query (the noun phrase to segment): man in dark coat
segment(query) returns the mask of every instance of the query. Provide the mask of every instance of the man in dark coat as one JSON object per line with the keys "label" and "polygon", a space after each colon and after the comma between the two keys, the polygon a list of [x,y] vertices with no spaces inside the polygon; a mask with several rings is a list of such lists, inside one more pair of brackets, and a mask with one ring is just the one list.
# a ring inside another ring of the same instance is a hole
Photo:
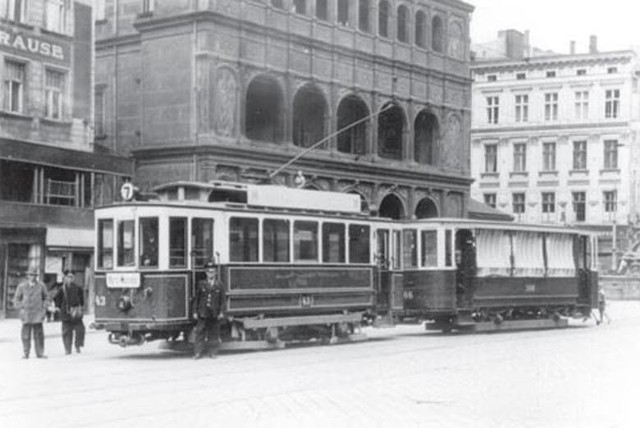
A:
{"label": "man in dark coat", "polygon": [[[76,352],[80,353],[81,349],[84,345],[85,333],[85,327],[83,322],[84,298],[84,290],[74,282],[74,273],[68,270],[64,270],[63,285],[59,288],[54,300],[55,304],[60,310],[60,314],[63,344],[67,355],[71,354],[72,350],[72,343],[74,343]],[[75,332],[75,341],[73,340]]]}
{"label": "man in dark coat", "polygon": [[219,345],[220,335],[220,324],[224,316],[225,293],[218,278],[218,273],[214,262],[209,262],[205,265],[206,273],[206,279],[199,281],[197,287],[194,311],[194,315],[197,320],[195,335],[195,350],[194,359],[200,359],[207,352],[210,357],[214,358]]}
{"label": "man in dark coat", "polygon": [[38,271],[35,267],[31,267],[27,272],[27,279],[21,282],[17,287],[13,302],[15,308],[19,309],[22,323],[21,336],[23,347],[23,359],[29,359],[31,343],[31,336],[33,336],[36,354],[37,358],[47,358],[44,354],[44,338],[43,321],[45,317],[45,312],[49,301],[45,285],[37,279]]}

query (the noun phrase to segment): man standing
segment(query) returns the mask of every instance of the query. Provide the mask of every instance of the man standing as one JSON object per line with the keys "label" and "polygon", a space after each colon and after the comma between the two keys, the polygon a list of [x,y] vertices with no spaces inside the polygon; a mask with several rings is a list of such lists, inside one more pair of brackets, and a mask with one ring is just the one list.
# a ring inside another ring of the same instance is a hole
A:
{"label": "man standing", "polygon": [[194,359],[201,359],[208,347],[208,354],[211,358],[215,358],[219,344],[220,336],[220,322],[224,317],[223,309],[224,311],[225,294],[221,284],[218,278],[218,273],[214,262],[209,262],[205,265],[206,273],[206,279],[199,281],[196,294],[194,313],[197,323],[195,333],[195,352]]}
{"label": "man standing", "polygon": [[[74,282],[74,273],[66,269],[63,273],[63,285],[59,288],[54,300],[55,304],[60,310],[60,314],[63,344],[67,355],[71,354],[72,350],[72,343],[75,344],[76,353],[81,353],[81,348],[84,346],[85,328],[83,321],[84,301],[84,290]],[[75,332],[75,341],[73,341]]]}
{"label": "man standing", "polygon": [[13,303],[15,308],[19,309],[22,323],[21,336],[23,347],[23,359],[29,359],[31,344],[31,335],[33,338],[37,358],[47,358],[44,354],[44,339],[43,322],[48,301],[48,297],[45,285],[37,279],[38,272],[35,267],[30,267],[26,273],[27,279],[21,282],[17,287]]}

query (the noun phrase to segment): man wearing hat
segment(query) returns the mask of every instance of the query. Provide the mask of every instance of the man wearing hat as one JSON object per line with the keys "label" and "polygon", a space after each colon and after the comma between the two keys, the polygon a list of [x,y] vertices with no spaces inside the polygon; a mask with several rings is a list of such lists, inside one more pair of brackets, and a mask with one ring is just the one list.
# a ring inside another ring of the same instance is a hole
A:
{"label": "man wearing hat", "polygon": [[72,344],[74,344],[77,353],[81,353],[81,349],[84,345],[85,335],[85,326],[83,322],[83,316],[85,301],[83,288],[78,285],[74,282],[74,273],[69,270],[64,270],[63,275],[63,285],[59,288],[54,298],[55,306],[60,309],[61,327],[63,344],[66,355],[70,355],[72,350]]}
{"label": "man wearing hat", "polygon": [[28,269],[26,274],[27,278],[20,283],[17,287],[13,302],[15,308],[19,309],[22,323],[21,336],[23,347],[23,358],[28,360],[31,346],[31,335],[33,338],[37,358],[47,358],[44,354],[44,339],[43,322],[49,301],[45,285],[37,279],[38,274],[38,270],[33,266]]}
{"label": "man wearing hat", "polygon": [[194,358],[198,359],[202,358],[206,350],[211,358],[215,357],[220,338],[220,323],[224,316],[225,293],[218,278],[218,273],[216,265],[212,262],[208,262],[205,266],[206,272],[206,279],[200,280],[198,283],[195,302],[194,315],[197,320],[195,335],[195,351]]}

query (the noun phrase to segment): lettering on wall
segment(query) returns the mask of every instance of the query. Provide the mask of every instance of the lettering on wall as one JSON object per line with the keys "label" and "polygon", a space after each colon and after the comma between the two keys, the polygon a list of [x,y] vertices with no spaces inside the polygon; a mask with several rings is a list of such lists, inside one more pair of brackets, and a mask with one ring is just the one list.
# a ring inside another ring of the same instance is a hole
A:
{"label": "lettering on wall", "polygon": [[26,54],[32,57],[52,59],[64,63],[69,63],[69,45],[66,43],[60,43],[44,37],[21,32],[9,27],[0,26],[0,50],[6,50],[18,54]]}

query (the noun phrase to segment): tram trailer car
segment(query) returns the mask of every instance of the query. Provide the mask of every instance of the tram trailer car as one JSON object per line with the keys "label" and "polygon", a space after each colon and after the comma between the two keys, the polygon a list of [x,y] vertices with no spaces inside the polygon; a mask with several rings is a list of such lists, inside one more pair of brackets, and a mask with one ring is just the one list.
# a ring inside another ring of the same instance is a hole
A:
{"label": "tram trailer car", "polygon": [[374,255],[374,227],[369,217],[360,214],[360,199],[358,195],[222,182],[204,184],[180,182],[154,188],[159,200],[132,201],[96,209],[96,328],[108,330],[110,342],[124,346],[163,338],[177,348],[192,340],[191,333],[195,323],[192,306],[198,280],[204,278],[203,267],[208,260],[216,261],[226,294],[224,311],[227,319],[223,326],[223,349],[256,349],[279,346],[288,341],[316,339],[332,341],[361,339],[359,327],[372,321],[378,314],[377,296],[380,280]]}
{"label": "tram trailer car", "polygon": [[573,228],[489,222],[455,219],[430,219],[414,222],[403,229],[404,246],[403,291],[404,309],[399,316],[405,319],[430,320],[426,328],[445,331],[458,330],[492,331],[513,328],[540,328],[567,325],[567,317],[587,317],[597,305],[598,277],[596,268],[597,240],[595,234]]}

